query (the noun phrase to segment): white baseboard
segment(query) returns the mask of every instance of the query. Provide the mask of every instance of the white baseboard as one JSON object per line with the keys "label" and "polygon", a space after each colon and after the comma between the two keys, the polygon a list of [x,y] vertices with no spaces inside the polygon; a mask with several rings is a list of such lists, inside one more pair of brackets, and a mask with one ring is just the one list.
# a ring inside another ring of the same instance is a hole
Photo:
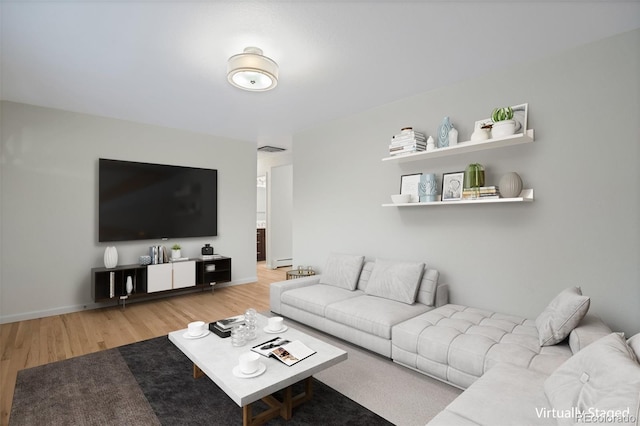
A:
{"label": "white baseboard", "polygon": [[[91,303],[67,306],[38,311],[34,311],[10,315],[6,315],[0,316],[0,324],[2,324],[35,319],[71,313],[94,309],[102,308],[113,304]],[[229,282],[222,283],[215,286],[217,288],[253,283],[257,282],[257,276],[255,276]],[[157,298],[162,298],[171,297],[170,295],[158,295]],[[151,296],[142,300],[148,301],[154,299]],[[202,289],[194,289],[193,292],[202,292]],[[132,302],[127,302],[128,304]]]}

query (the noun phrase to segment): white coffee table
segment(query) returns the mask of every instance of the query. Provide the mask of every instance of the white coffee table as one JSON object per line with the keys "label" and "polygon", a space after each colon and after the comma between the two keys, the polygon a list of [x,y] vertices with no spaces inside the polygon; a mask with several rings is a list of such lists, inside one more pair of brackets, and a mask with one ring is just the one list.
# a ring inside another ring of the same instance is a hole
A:
{"label": "white coffee table", "polygon": [[[267,317],[258,314],[258,329],[257,338],[240,347],[231,346],[231,338],[221,338],[213,333],[198,339],[185,338],[186,329],[176,331],[169,333],[169,340],[177,346],[194,364],[194,377],[198,378],[205,374],[237,404],[243,408],[243,425],[258,425],[280,415],[287,420],[291,418],[293,408],[312,397],[312,375],[347,359],[347,352],[293,328],[284,320],[289,329],[281,333],[273,334],[262,331],[267,324]],[[238,365],[238,359],[241,354],[251,350],[251,347],[280,335],[290,340],[300,340],[317,353],[290,367],[273,358],[261,357],[260,361],[266,365],[266,371],[257,377],[249,378],[238,378],[232,372],[233,368]],[[262,399],[271,408],[255,416],[252,412],[251,403]],[[305,391],[298,395],[292,395],[291,387],[295,384],[305,379]],[[272,394],[284,389],[284,395],[282,401],[277,400]]]}

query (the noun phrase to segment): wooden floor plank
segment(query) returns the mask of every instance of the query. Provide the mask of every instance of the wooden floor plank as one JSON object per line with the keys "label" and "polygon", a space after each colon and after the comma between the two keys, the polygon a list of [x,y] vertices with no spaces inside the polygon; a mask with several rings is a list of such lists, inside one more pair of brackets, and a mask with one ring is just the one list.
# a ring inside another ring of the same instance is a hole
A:
{"label": "wooden floor plank", "polygon": [[269,285],[273,282],[284,280],[287,268],[267,269],[264,262],[259,262],[257,269],[257,283],[218,288],[214,292],[206,291],[147,301],[128,304],[125,309],[115,306],[0,325],[0,425],[8,425],[17,374],[19,370],[144,340],[165,335],[172,331],[186,327],[187,323],[196,320],[212,321],[244,312],[250,306],[260,311],[269,309]]}

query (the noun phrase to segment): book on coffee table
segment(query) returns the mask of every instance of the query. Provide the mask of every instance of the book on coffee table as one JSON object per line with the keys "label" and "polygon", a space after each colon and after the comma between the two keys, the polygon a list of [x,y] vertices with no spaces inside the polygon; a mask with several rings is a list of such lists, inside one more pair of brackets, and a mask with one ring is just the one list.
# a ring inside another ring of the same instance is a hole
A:
{"label": "book on coffee table", "polygon": [[281,337],[277,337],[252,347],[252,351],[256,352],[267,357],[274,357],[288,366],[291,366],[308,357],[316,353],[317,352],[313,350],[300,341],[290,341]]}
{"label": "book on coffee table", "polygon": [[240,325],[245,323],[245,319],[244,315],[238,315],[236,316],[227,318],[216,321],[215,324],[219,329],[224,330],[230,329],[234,326],[236,325]]}

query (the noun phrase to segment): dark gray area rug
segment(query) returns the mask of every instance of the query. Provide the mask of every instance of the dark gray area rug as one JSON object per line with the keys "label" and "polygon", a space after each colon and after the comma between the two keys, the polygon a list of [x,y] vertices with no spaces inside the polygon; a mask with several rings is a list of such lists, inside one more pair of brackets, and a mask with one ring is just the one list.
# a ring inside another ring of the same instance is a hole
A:
{"label": "dark gray area rug", "polygon": [[[191,361],[165,337],[161,337],[113,349],[20,371],[17,379],[10,419],[10,426],[30,425],[242,425],[242,410],[208,378],[193,379]],[[297,407],[290,422],[279,418],[266,423],[273,425],[391,425],[387,421],[326,385],[314,379],[314,394],[313,399]],[[267,407],[260,401],[254,405],[254,414]]]}

